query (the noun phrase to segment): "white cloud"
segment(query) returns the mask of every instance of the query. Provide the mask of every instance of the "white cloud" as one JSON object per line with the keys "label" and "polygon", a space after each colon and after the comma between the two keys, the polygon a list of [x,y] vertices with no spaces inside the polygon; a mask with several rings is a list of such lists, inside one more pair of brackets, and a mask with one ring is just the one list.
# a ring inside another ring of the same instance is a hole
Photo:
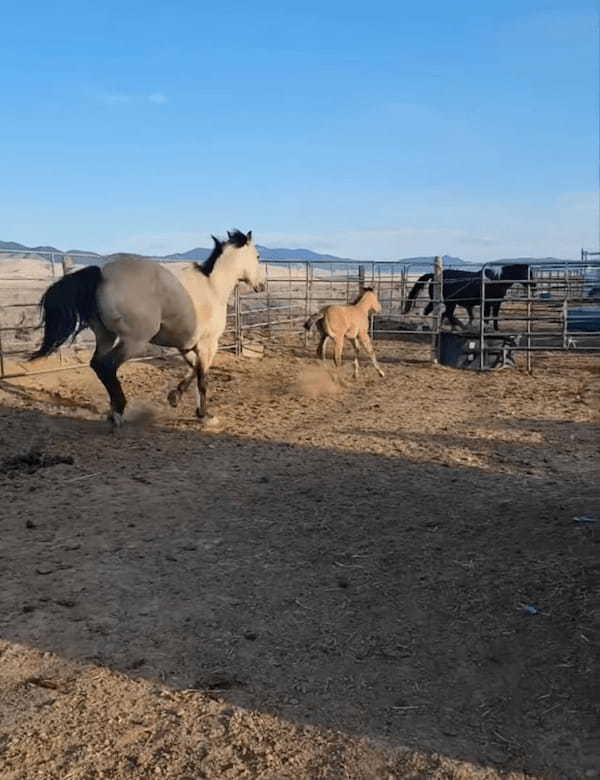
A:
{"label": "white cloud", "polygon": [[148,101],[155,104],[160,105],[164,104],[168,102],[167,96],[160,92],[156,92],[149,95],[148,97]]}
{"label": "white cloud", "polygon": [[108,93],[100,95],[100,100],[107,105],[116,105],[130,103],[131,101],[131,96],[121,93]]}
{"label": "white cloud", "polygon": [[[361,228],[344,228],[338,224],[330,230],[316,227],[313,220],[309,230],[276,231],[256,223],[239,226],[245,229],[252,228],[256,242],[269,247],[303,248],[358,260],[395,260],[405,257],[449,254],[473,261],[488,261],[504,258],[526,256],[577,259],[581,248],[595,249],[598,245],[599,206],[597,192],[564,193],[544,202],[521,203],[481,202],[435,199],[428,202],[398,205],[398,224],[366,224]],[[117,237],[110,251],[129,251],[152,255],[164,255],[212,245],[210,231],[172,231],[166,230],[155,233],[138,233]]]}

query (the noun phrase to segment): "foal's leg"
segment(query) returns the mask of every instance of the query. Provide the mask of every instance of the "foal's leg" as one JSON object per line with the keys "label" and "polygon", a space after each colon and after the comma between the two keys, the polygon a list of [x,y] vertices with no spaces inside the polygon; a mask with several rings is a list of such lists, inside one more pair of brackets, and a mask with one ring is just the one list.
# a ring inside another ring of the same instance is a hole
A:
{"label": "foal's leg", "polygon": [[341,368],[343,360],[342,359],[344,343],[344,336],[334,336],[334,361],[337,368]]}
{"label": "foal's leg", "polygon": [[374,367],[382,379],[385,375],[383,371],[380,367],[377,360],[370,338],[367,331],[363,331],[358,334],[358,338],[361,344],[369,356]]}
{"label": "foal's leg", "polygon": [[351,339],[355,351],[354,364],[354,373],[353,375],[354,379],[357,379],[359,374],[359,343],[357,338]]}
{"label": "foal's leg", "polygon": [[173,407],[177,407],[179,400],[195,378],[197,373],[197,357],[195,352],[193,350],[189,351],[181,351],[181,355],[189,367],[189,369],[185,376],[179,383],[176,388],[170,391],[167,396],[169,404]]}

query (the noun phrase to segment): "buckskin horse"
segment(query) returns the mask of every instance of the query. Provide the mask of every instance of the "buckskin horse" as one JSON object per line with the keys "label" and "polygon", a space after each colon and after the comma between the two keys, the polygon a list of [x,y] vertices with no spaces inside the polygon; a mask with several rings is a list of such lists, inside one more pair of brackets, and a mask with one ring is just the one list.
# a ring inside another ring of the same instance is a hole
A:
{"label": "buckskin horse", "polygon": [[129,254],[113,254],[103,267],[91,266],[64,276],[48,288],[40,302],[44,330],[42,344],[30,359],[47,356],[88,326],[95,334],[96,346],[90,365],[106,389],[110,399],[109,418],[116,428],[122,424],[127,401],[116,372],[125,361],[140,354],[148,343],[160,346],[177,348],[189,367],[187,375],[168,395],[168,402],[175,407],[186,389],[196,379],[196,415],[206,423],[216,422],[207,412],[207,376],[226,324],[227,302],[236,284],[243,280],[257,292],[264,289],[265,274],[250,233],[234,230],[224,242],[213,236],[214,248],[204,264],[189,264],[179,273],[172,272],[157,262]]}

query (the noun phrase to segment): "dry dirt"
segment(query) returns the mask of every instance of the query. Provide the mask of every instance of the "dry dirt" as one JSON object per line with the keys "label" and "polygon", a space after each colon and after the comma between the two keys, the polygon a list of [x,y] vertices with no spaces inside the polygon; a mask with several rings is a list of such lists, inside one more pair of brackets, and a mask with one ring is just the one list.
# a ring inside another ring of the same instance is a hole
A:
{"label": "dry dirt", "polygon": [[193,417],[193,392],[176,411],[166,405],[166,394],[185,370],[176,360],[129,364],[122,372],[136,421],[114,436],[103,419],[105,393],[88,369],[3,382],[0,387],[0,568],[0,776],[5,780],[116,778],[596,778],[600,764],[598,650],[600,643],[600,523],[574,521],[580,515],[599,515],[598,358],[539,358],[534,375],[513,371],[481,375],[428,365],[423,348],[400,341],[382,341],[376,346],[387,375],[381,381],[366,364],[359,382],[352,382],[349,363],[342,382],[319,368],[303,346],[270,345],[261,361],[219,355],[211,386],[211,405],[222,421],[221,432],[202,433]]}

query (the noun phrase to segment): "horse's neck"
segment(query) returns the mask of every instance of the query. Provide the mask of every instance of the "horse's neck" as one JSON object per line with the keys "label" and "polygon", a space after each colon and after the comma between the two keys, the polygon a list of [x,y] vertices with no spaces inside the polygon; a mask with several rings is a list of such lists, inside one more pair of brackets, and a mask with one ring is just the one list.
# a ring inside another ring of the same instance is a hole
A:
{"label": "horse's neck", "polygon": [[364,297],[354,305],[362,314],[368,315],[370,308],[369,302],[367,298]]}
{"label": "horse's neck", "polygon": [[227,302],[232,292],[239,280],[240,272],[238,265],[235,261],[235,256],[226,251],[217,261],[208,279],[209,282],[217,298],[222,302]]}

